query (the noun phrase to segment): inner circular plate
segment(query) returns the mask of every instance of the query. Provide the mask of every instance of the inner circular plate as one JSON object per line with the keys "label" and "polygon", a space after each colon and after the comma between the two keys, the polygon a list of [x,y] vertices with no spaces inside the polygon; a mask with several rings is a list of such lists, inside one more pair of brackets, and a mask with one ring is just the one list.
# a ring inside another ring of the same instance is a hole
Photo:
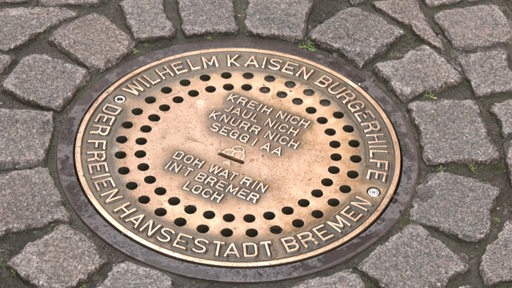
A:
{"label": "inner circular plate", "polygon": [[87,112],[80,126],[75,145],[75,162],[81,184],[88,198],[100,214],[121,232],[141,244],[164,254],[196,263],[228,267],[260,267],[294,262],[318,255],[347,243],[371,225],[384,210],[395,192],[400,172],[400,151],[395,132],[384,112],[368,94],[343,76],[323,66],[299,57],[266,50],[241,48],[221,48],[195,51],[162,59],[135,70],[116,82],[100,95]]}

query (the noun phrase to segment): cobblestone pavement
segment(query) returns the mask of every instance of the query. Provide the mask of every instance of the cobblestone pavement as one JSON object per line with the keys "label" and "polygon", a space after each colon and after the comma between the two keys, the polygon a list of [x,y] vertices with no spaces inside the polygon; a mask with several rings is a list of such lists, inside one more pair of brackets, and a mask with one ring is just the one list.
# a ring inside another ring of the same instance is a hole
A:
{"label": "cobblestone pavement", "polygon": [[121,1],[89,0],[0,0],[0,287],[265,287],[270,284],[234,285],[191,279],[158,270],[133,260],[106,244],[82,223],[69,204],[59,184],[56,172],[56,142],[67,113],[84,90],[118,65],[152,51],[182,43],[244,37],[274,39],[302,46],[316,47],[318,53],[328,53],[350,66],[359,68],[363,74],[387,92],[408,117],[414,130],[421,155],[421,169],[416,194],[400,220],[388,234],[364,252],[346,263],[317,274],[271,284],[282,287],[512,287],[512,98],[512,73],[510,59],[512,35],[512,2],[505,0],[237,0],[125,0]]}

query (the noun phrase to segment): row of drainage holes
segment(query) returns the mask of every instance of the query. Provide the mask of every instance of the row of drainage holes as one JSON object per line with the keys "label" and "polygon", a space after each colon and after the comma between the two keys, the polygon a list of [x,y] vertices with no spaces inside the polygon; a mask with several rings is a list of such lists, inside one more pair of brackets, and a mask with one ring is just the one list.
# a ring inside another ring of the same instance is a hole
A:
{"label": "row of drainage holes", "polygon": [[[337,148],[341,147],[341,142],[334,140],[329,142],[329,146],[332,148]],[[360,142],[356,140],[352,140],[348,141],[349,146],[353,148],[356,148],[360,146]]]}
{"label": "row of drainage holes", "polygon": [[[330,155],[330,159],[333,161],[341,161],[342,159],[342,155],[338,153],[334,153]],[[358,155],[353,155],[349,158],[351,162],[356,163],[360,163],[362,160],[362,158]]]}

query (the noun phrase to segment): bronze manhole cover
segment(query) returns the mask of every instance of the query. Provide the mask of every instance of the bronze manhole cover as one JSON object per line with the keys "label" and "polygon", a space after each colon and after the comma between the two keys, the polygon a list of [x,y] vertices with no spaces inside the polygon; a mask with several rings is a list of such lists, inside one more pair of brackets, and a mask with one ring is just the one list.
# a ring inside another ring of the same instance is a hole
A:
{"label": "bronze manhole cover", "polygon": [[154,61],[119,78],[97,97],[81,121],[74,144],[74,162],[80,184],[89,201],[107,222],[139,245],[152,249],[165,257],[222,269],[270,267],[304,261],[341,247],[370,227],[386,209],[396,191],[401,171],[401,159],[399,143],[391,122],[377,102],[362,89],[342,75],[322,65],[294,55],[263,49],[241,48],[214,48],[176,54]]}

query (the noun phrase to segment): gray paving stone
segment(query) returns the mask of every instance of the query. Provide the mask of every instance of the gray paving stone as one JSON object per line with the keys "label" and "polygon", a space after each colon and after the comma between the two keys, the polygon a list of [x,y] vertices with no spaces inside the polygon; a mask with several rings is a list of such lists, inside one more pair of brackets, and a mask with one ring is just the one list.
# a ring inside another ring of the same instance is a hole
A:
{"label": "gray paving stone", "polygon": [[426,5],[430,7],[435,7],[443,5],[446,5],[458,3],[462,0],[425,0]]}
{"label": "gray paving stone", "polygon": [[211,0],[207,1],[199,0],[178,0],[179,11],[182,21],[182,29],[186,36],[201,35],[215,33],[236,33],[238,30],[235,20],[235,13],[232,1],[230,0]]}
{"label": "gray paving stone", "polygon": [[340,287],[347,288],[364,288],[365,286],[359,275],[356,274],[349,270],[345,270],[332,275],[327,277],[320,277],[309,279],[297,285],[293,286],[293,288],[308,288],[312,287],[319,288],[336,288]]}
{"label": "gray paving stone", "polygon": [[104,70],[116,64],[124,56],[132,50],[134,43],[129,36],[118,28],[105,17],[97,14],[89,14],[89,15],[79,18],[68,24],[59,28],[51,35],[50,40],[61,50],[82,62],[91,69]]}
{"label": "gray paving stone", "polygon": [[125,0],[120,3],[132,33],[137,40],[144,41],[165,37],[169,38],[173,36],[176,31],[171,21],[167,17],[164,10],[163,0],[148,0],[144,1],[134,0]]}
{"label": "gray paving stone", "polygon": [[509,260],[512,259],[512,222],[508,221],[504,226],[503,230],[499,234],[497,240],[488,245],[482,259],[480,267],[480,273],[483,278],[486,285],[490,285],[506,281],[512,281],[512,261]]}
{"label": "gray paving stone", "polygon": [[53,58],[43,54],[34,54],[23,58],[10,74],[4,82],[3,87],[15,94],[15,96],[23,101],[35,104],[42,107],[52,109],[56,111],[61,111],[65,106],[71,100],[77,89],[84,85],[88,78],[87,70],[81,67],[67,63],[61,60]]}
{"label": "gray paving stone", "polygon": [[39,111],[25,110],[9,110],[0,108],[0,148],[0,170],[32,168],[41,165],[49,148],[53,129],[52,113]]}
{"label": "gray paving stone", "polygon": [[98,4],[102,1],[100,0],[38,0],[39,4],[45,6],[49,6],[68,5],[93,5]]}
{"label": "gray paving stone", "polygon": [[507,58],[507,52],[503,49],[497,49],[489,51],[463,55],[458,58],[467,77],[470,81],[476,96],[487,96],[495,93],[508,92],[512,91],[512,70],[509,69]]}
{"label": "gray paving stone", "polygon": [[19,3],[28,2],[28,0],[0,0],[0,3]]}
{"label": "gray paving stone", "polygon": [[37,35],[45,31],[51,27],[65,20],[76,16],[76,13],[64,8],[41,8],[37,7],[33,8],[14,8],[0,9],[0,32],[0,51],[7,51],[17,47],[23,44]]}
{"label": "gray paving stone", "polygon": [[512,100],[507,100],[500,103],[496,103],[491,106],[491,111],[499,120],[501,128],[501,133],[503,137],[507,137],[508,135],[512,134]]}
{"label": "gray paving stone", "polygon": [[297,41],[305,37],[307,20],[313,4],[313,0],[283,0],[279,1],[269,0],[250,0],[248,8],[246,13],[247,15],[245,22],[248,30],[253,34],[265,37],[279,38],[284,40]]}
{"label": "gray paving stone", "polygon": [[310,37],[322,46],[332,49],[338,50],[361,67],[375,56],[385,51],[395,41],[405,33],[402,30],[389,24],[381,17],[357,8],[349,8],[341,11],[327,21],[312,30]]}
{"label": "gray paving stone", "polygon": [[53,232],[38,240],[27,244],[23,250],[7,263],[22,277],[38,287],[58,288],[71,287],[86,279],[88,275],[97,270],[104,262],[97,251],[93,243],[85,236],[66,225],[59,225]]}
{"label": "gray paving stone", "polygon": [[434,46],[442,49],[443,46],[441,41],[430,27],[416,0],[391,0],[387,1],[377,1],[373,3],[377,8],[383,11],[393,18],[400,22],[411,26],[414,32],[424,40]]}
{"label": "gray paving stone", "polygon": [[455,48],[465,50],[471,50],[480,47],[488,47],[496,44],[509,42],[512,36],[512,32],[507,19],[501,10],[496,5],[479,5],[465,8],[460,8],[443,11],[434,16],[435,20],[444,30],[447,37]]}
{"label": "gray paving stone", "polygon": [[409,288],[416,287],[420,288],[427,287],[445,287],[449,279],[454,275],[465,272],[468,268],[467,264],[463,262],[461,258],[452,252],[440,241],[431,237],[427,231],[420,226],[414,225],[408,225],[400,232],[392,237],[384,244],[378,247],[371,253],[369,257],[362,261],[359,268],[377,280],[382,287],[400,287]]}
{"label": "gray paving stone", "polygon": [[512,183],[512,141],[508,141],[510,142],[505,143],[506,158],[506,162],[508,167],[509,178],[511,183]]}
{"label": "gray paving stone", "polygon": [[475,242],[481,240],[487,236],[490,230],[490,210],[493,208],[494,202],[499,193],[499,188],[478,181],[470,178],[455,175],[447,173],[439,173],[430,176],[430,179],[425,183],[417,187],[417,195],[413,202],[413,207],[411,211],[411,219],[415,221],[426,225],[435,227],[446,233],[455,235],[461,239],[467,241]]}
{"label": "gray paving stone", "polygon": [[475,162],[488,164],[499,158],[499,154],[496,147],[487,135],[487,131],[481,118],[479,109],[475,101],[469,100],[438,100],[436,101],[420,101],[412,103],[409,106],[413,118],[420,131],[420,142],[423,149],[423,159],[429,165],[434,165],[447,163],[451,162],[469,164]]}
{"label": "gray paving stone", "polygon": [[97,288],[115,288],[119,287],[128,288],[137,288],[141,287],[150,288],[169,288],[173,287],[171,277],[159,271],[141,266],[128,262],[123,262],[125,263],[116,264],[110,272],[107,279]]}
{"label": "gray paving stone", "polygon": [[433,50],[427,46],[422,46],[410,51],[401,59],[382,62],[375,65],[377,73],[388,81],[396,95],[404,102],[409,101],[415,97],[427,91],[439,91],[447,87],[457,85],[461,82],[462,78],[458,72],[443,58]]}
{"label": "gray paving stone", "polygon": [[14,57],[10,55],[0,54],[0,73],[2,73],[3,72],[5,68],[7,68],[10,63],[11,63],[14,58]]}
{"label": "gray paving stone", "polygon": [[61,197],[51,177],[47,168],[36,168],[31,170],[26,170],[16,171],[0,175],[0,210],[0,237],[11,232],[16,232],[34,228],[40,228],[54,221],[67,221],[68,215],[61,203]]}
{"label": "gray paving stone", "polygon": [[349,0],[350,4],[353,5],[358,5],[363,3],[367,0]]}

